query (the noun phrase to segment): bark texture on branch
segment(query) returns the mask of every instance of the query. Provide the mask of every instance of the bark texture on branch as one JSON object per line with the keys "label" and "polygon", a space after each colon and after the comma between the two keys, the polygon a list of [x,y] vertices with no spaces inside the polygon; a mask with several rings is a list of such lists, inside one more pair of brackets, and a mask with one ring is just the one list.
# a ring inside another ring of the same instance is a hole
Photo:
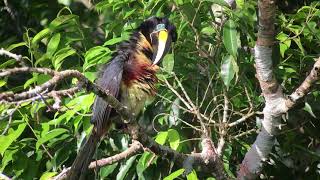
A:
{"label": "bark texture on branch", "polygon": [[276,80],[272,71],[273,70],[272,61],[272,46],[274,42],[275,29],[274,25],[275,13],[275,0],[259,0],[258,4],[259,10],[259,26],[258,37],[255,48],[255,60],[257,76],[265,101],[265,106],[263,111],[264,117],[262,123],[262,128],[250,150],[247,152],[238,172],[238,179],[255,179],[261,172],[263,163],[268,157],[271,151],[275,141],[275,136],[280,132],[281,115],[285,113],[296,104],[297,100],[305,96],[310,90],[312,84],[319,79],[320,63],[320,57],[316,62],[310,74],[297,90],[288,98],[286,98],[279,83]]}
{"label": "bark texture on branch", "polygon": [[[143,151],[143,147],[141,143],[137,141],[134,141],[128,149],[120,153],[113,156],[101,159],[96,161],[92,161],[89,166],[89,167],[87,168],[92,169],[105,166],[110,165],[117,162],[121,161],[139,153]],[[70,167],[65,169],[61,172],[61,173],[53,178],[53,180],[58,180],[65,179],[71,168]]]}

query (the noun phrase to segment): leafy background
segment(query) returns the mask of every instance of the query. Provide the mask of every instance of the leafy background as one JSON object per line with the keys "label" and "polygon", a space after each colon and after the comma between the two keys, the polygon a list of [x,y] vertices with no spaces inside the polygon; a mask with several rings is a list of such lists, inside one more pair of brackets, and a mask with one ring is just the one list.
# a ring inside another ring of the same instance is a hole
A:
{"label": "leafy background", "polygon": [[[261,125],[259,112],[263,109],[264,102],[256,79],[253,58],[250,51],[254,47],[257,29],[257,3],[253,0],[237,0],[238,7],[234,10],[227,8],[224,2],[219,0],[186,0],[164,1],[157,0],[143,1],[125,0],[121,1],[111,0],[94,1],[91,7],[84,1],[71,0],[43,1],[22,0],[9,2],[13,14],[2,8],[0,12],[0,47],[23,56],[29,66],[51,68],[56,70],[77,69],[93,82],[100,65],[109,61],[117,43],[128,38],[133,30],[144,20],[152,16],[167,16],[177,26],[178,40],[174,45],[171,53],[166,56],[162,64],[163,69],[159,74],[159,79],[168,81],[181,93],[172,73],[174,72],[193,101],[211,120],[212,139],[217,142],[220,133],[217,126],[220,122],[224,103],[224,93],[228,97],[231,108],[228,122],[232,122],[251,112],[257,113],[246,122],[229,129],[226,136],[227,141],[223,154],[224,167],[229,176],[235,176],[239,164],[255,139],[257,130]],[[1,160],[0,171],[11,177],[26,179],[46,179],[55,175],[64,168],[71,165],[81,144],[92,128],[90,123],[91,107],[95,95],[79,92],[73,97],[63,98],[63,105],[61,111],[49,111],[47,104],[53,104],[53,100],[21,103],[19,107],[6,104],[0,104],[0,154]],[[279,1],[276,19],[277,26],[276,44],[274,48],[274,70],[277,78],[284,88],[285,92],[289,94],[303,81],[320,52],[319,44],[320,34],[319,26],[320,20],[319,1]],[[260,178],[292,179],[319,179],[320,167],[319,124],[320,108],[318,100],[319,88],[317,83],[312,93],[307,96],[306,101],[283,117],[284,126],[270,157]],[[146,108],[138,121],[159,144],[165,144],[178,151],[187,153],[200,150],[200,133],[195,129],[200,126],[194,116],[180,108],[184,104],[161,81],[158,88],[158,94],[154,101]],[[183,171],[172,162],[145,151],[122,162],[101,168],[94,173],[95,178],[106,179],[164,179],[183,178]],[[33,73],[12,76],[0,79],[0,92],[10,91],[19,92],[43,83],[49,79],[47,75]],[[101,143],[95,155],[97,159],[119,153],[130,145],[130,137],[115,127]],[[186,179],[215,179],[209,174],[205,174],[195,168]],[[19,65],[15,60],[0,56],[0,69],[15,67]],[[62,89],[75,84],[75,80],[67,79],[55,88]],[[223,6],[223,14],[219,13],[218,4]],[[6,7],[4,2],[0,1],[0,7]]]}

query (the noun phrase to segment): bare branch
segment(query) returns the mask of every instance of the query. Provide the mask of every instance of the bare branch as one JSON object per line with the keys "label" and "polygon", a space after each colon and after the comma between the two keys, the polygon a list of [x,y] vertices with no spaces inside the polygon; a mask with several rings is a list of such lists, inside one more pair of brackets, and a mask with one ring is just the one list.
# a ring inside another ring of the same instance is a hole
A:
{"label": "bare branch", "polygon": [[22,57],[21,55],[17,55],[8,51],[7,51],[2,48],[0,50],[0,55],[5,55],[9,57],[13,58],[17,61],[21,61]]}
{"label": "bare branch", "polygon": [[250,112],[252,113],[247,114],[239,119],[233,122],[228,124],[228,127],[232,127],[237,125],[243,122],[244,122],[257,113],[255,112]]}
{"label": "bare branch", "polygon": [[[9,102],[13,102],[23,100],[27,100],[31,98],[42,99],[36,96],[47,89],[51,89],[55,85],[61,81],[67,78],[77,78],[79,82],[79,86],[85,89],[90,92],[94,92],[97,95],[103,98],[121,115],[123,119],[127,120],[131,120],[134,116],[126,110],[128,109],[120,103],[116,98],[110,95],[109,91],[103,89],[97,85],[91,82],[83,75],[79,71],[73,70],[67,70],[59,72],[50,69],[44,68],[37,68],[23,67],[21,68],[5,69],[0,71],[0,77],[8,76],[13,74],[30,72],[34,72],[46,74],[53,76],[50,80],[39,86],[26,92],[22,92],[17,94],[11,93],[0,93],[0,102],[6,103]],[[54,93],[61,95],[68,95],[69,93],[77,91],[76,87],[71,89],[59,91]],[[49,95],[52,97],[54,94]]]}
{"label": "bare branch", "polygon": [[10,180],[12,179],[7,176],[1,173],[0,174],[0,179],[3,180]]}
{"label": "bare branch", "polygon": [[[134,141],[127,150],[113,156],[101,159],[96,161],[92,161],[89,166],[89,169],[94,169],[98,167],[102,167],[105,166],[110,165],[128,158],[142,152],[143,151],[143,147],[141,143],[137,141]],[[71,168],[69,167],[70,168],[65,168],[61,173],[53,178],[53,180],[59,180],[64,179],[68,176],[67,175]]]}
{"label": "bare branch", "polygon": [[229,106],[229,101],[227,96],[227,92],[225,90],[224,92],[224,103],[223,114],[222,123],[221,121],[219,125],[220,137],[218,143],[217,150],[218,155],[219,153],[219,157],[222,153],[225,142],[225,134],[226,136],[228,126],[227,125],[228,116]]}
{"label": "bare branch", "polygon": [[9,112],[9,120],[6,126],[1,135],[5,135],[9,129],[11,124],[14,112],[20,107],[19,103],[16,107]]}
{"label": "bare branch", "polygon": [[311,88],[311,87],[320,77],[320,56],[315,63],[310,73],[300,86],[296,89],[294,93],[292,93],[286,101],[286,105],[290,108],[294,106],[294,104],[295,104],[307,94],[310,92]]}

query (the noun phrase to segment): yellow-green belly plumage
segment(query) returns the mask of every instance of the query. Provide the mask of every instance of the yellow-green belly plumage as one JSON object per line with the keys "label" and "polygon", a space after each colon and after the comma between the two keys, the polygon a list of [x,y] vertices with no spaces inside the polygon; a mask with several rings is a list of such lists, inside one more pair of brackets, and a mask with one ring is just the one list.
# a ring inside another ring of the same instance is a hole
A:
{"label": "yellow-green belly plumage", "polygon": [[122,83],[121,86],[121,103],[126,106],[127,106],[129,110],[137,116],[143,109],[146,103],[148,104],[149,103],[153,100],[152,89],[148,84],[142,83],[137,81],[128,86],[124,84],[126,83]]}

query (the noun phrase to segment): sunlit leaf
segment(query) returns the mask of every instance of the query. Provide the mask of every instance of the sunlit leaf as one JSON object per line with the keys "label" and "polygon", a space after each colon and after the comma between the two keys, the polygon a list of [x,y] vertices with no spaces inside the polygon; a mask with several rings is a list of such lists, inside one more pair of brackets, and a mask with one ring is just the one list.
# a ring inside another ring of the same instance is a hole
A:
{"label": "sunlit leaf", "polygon": [[238,53],[237,51],[238,51],[237,33],[236,25],[234,21],[230,19],[224,24],[223,31],[223,42],[226,49],[232,56],[237,57]]}
{"label": "sunlit leaf", "polygon": [[[12,150],[8,150],[8,148],[5,152],[3,157],[2,158],[2,162],[0,170],[2,172],[9,163],[9,162],[13,161],[13,157],[16,152],[18,152],[18,149]],[[1,140],[1,136],[0,138]]]}
{"label": "sunlit leaf", "polygon": [[40,180],[47,180],[56,175],[58,173],[56,172],[45,172],[45,174],[44,172],[40,178]]}
{"label": "sunlit leaf", "polygon": [[60,69],[60,68],[62,64],[65,59],[66,58],[75,54],[76,52],[75,50],[70,47],[67,47],[62,49],[57,52],[52,60],[53,61],[53,65],[56,70]]}
{"label": "sunlit leaf", "polygon": [[114,38],[107,41],[103,44],[103,46],[107,46],[116,44],[122,41],[123,39],[120,37],[116,38]]}
{"label": "sunlit leaf", "polygon": [[60,33],[56,33],[50,40],[47,46],[47,53],[49,57],[53,56],[53,55],[57,49],[60,41],[60,37],[61,37]]}
{"label": "sunlit leaf", "polygon": [[6,81],[2,80],[0,80],[0,87],[4,86],[5,84],[6,86]]}
{"label": "sunlit leaf", "polygon": [[162,63],[163,67],[165,70],[165,71],[170,72],[172,72],[174,65],[174,55],[172,54],[167,54],[163,59]]}
{"label": "sunlit leaf", "polygon": [[317,118],[313,112],[312,108],[309,103],[305,102],[305,107],[303,109],[309,113],[312,117]]}
{"label": "sunlit leaf", "polygon": [[172,180],[178,177],[184,173],[182,172],[186,171],[184,169],[180,169],[172,173],[168,176],[163,179],[164,180]]}
{"label": "sunlit leaf", "polygon": [[137,156],[138,155],[136,155],[131,157],[124,163],[126,164],[121,165],[120,170],[119,168],[119,172],[116,177],[116,180],[123,180],[127,174],[127,173],[133,164],[133,163],[135,160]]}
{"label": "sunlit leaf", "polygon": [[35,75],[30,79],[26,81],[24,85],[24,89],[25,89],[30,86],[30,85],[38,80],[38,75],[37,74],[33,74]]}
{"label": "sunlit leaf", "polygon": [[140,158],[137,164],[136,168],[137,174],[139,178],[140,179],[144,179],[143,172],[148,168],[148,164],[152,157],[153,156],[155,156],[152,153],[148,152],[144,152]]}
{"label": "sunlit leaf", "polygon": [[164,132],[159,132],[155,139],[155,141],[159,144],[163,145],[166,141],[168,136],[168,132],[166,131]]}
{"label": "sunlit leaf", "polygon": [[46,37],[50,35],[52,32],[49,28],[48,28],[41,30],[39,33],[34,36],[32,40],[32,44],[35,45],[41,40]]}
{"label": "sunlit leaf", "polygon": [[79,16],[71,14],[69,15],[62,15],[53,20],[49,25],[49,28],[52,30],[57,30],[55,29],[62,25],[69,22],[74,19],[78,17]]}
{"label": "sunlit leaf", "polygon": [[223,58],[221,68],[221,76],[224,83],[228,88],[230,85],[230,83],[234,77],[236,72],[238,68],[233,57],[234,56],[228,55]]}
{"label": "sunlit leaf", "polygon": [[169,129],[168,132],[168,139],[170,146],[172,149],[177,150],[178,147],[180,143],[180,137],[178,131],[177,131],[173,129]]}
{"label": "sunlit leaf", "polygon": [[109,54],[110,56],[111,52],[109,48],[101,46],[96,46],[88,50],[85,54],[85,62],[83,66],[83,71],[85,71],[90,68],[90,67],[95,66],[98,64],[105,63],[110,59]]}
{"label": "sunlit leaf", "polygon": [[198,180],[197,174],[195,170],[192,171],[192,172],[187,175],[187,180]]}
{"label": "sunlit leaf", "polygon": [[68,130],[67,129],[57,128],[58,129],[54,129],[50,131],[45,135],[38,139],[37,143],[36,144],[36,149],[38,150],[40,146],[41,145],[46,142],[49,141],[54,138],[64,133],[68,132]]}
{"label": "sunlit leaf", "polygon": [[21,123],[23,124],[20,124],[16,130],[9,130],[8,135],[0,135],[0,145],[1,143],[0,149],[0,153],[3,157],[4,153],[9,146],[21,135],[25,128],[26,127],[26,123]]}
{"label": "sunlit leaf", "polygon": [[25,46],[28,44],[25,42],[21,42],[19,43],[13,44],[11,45],[7,48],[5,49],[8,51],[10,51],[18,47]]}

